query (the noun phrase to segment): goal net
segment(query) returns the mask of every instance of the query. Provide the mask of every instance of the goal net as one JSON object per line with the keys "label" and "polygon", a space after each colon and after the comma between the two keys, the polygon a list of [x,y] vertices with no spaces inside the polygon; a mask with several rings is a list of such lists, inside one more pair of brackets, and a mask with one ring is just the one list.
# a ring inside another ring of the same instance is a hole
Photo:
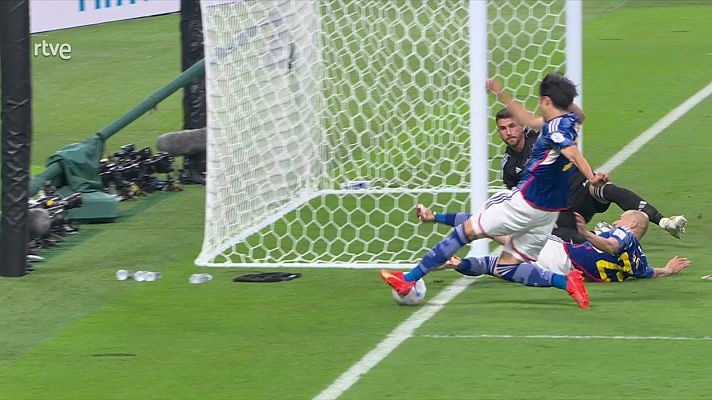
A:
{"label": "goal net", "polygon": [[[560,70],[580,84],[580,43],[572,49],[581,36],[566,21],[581,14],[562,0],[536,1],[422,0],[418,1],[296,0],[202,0],[202,8],[206,61],[206,84],[208,99],[208,170],[204,242],[196,264],[206,266],[406,267],[415,263],[452,228],[418,223],[413,209],[420,202],[436,210],[471,211],[483,203],[488,192],[502,187],[499,171],[503,147],[490,118],[500,107],[484,90],[486,76],[499,76],[529,108],[535,109],[537,84],[546,73]],[[578,57],[575,68],[566,64],[567,52]]]}

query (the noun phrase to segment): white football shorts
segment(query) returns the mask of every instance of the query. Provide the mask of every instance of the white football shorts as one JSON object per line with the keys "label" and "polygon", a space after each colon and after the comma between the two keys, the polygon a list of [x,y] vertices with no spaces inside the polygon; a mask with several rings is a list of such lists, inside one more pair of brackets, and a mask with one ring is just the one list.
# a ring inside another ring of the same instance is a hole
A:
{"label": "white football shorts", "polygon": [[573,268],[571,261],[564,247],[563,241],[559,238],[555,236],[550,236],[540,253],[537,260],[537,264],[546,270],[563,275],[568,274]]}
{"label": "white football shorts", "polygon": [[542,249],[545,245],[558,217],[559,212],[545,211],[532,207],[523,197],[518,189],[499,192],[490,197],[481,210],[470,218],[477,238],[511,235],[510,239],[504,247],[505,251],[511,254],[521,261],[536,261]]}

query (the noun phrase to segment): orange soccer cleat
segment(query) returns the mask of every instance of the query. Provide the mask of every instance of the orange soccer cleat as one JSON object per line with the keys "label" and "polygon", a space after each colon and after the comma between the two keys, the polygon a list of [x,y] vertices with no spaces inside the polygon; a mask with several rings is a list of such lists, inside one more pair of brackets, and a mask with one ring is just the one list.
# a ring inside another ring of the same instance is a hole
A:
{"label": "orange soccer cleat", "polygon": [[580,307],[585,309],[589,307],[590,302],[588,296],[584,283],[584,279],[580,270],[574,269],[570,273],[566,275],[567,285],[566,290],[571,297],[577,302]]}
{"label": "orange soccer cleat", "polygon": [[404,279],[404,273],[400,271],[393,271],[382,269],[380,273],[381,278],[389,285],[399,294],[403,296],[407,295],[415,285],[415,282],[410,282]]}

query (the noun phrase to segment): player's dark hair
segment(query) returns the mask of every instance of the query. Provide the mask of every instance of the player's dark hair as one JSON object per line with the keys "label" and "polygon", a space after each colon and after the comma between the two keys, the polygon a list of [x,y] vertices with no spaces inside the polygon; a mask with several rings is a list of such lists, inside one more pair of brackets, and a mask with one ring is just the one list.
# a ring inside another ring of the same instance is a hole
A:
{"label": "player's dark hair", "polygon": [[502,119],[511,118],[513,118],[513,113],[512,115],[511,111],[506,108],[503,108],[497,112],[495,116],[495,120],[498,121]]}
{"label": "player's dark hair", "polygon": [[567,110],[572,103],[574,98],[578,95],[576,88],[573,82],[568,79],[564,76],[558,73],[550,73],[541,81],[539,89],[539,97],[548,96],[554,105],[561,110]]}

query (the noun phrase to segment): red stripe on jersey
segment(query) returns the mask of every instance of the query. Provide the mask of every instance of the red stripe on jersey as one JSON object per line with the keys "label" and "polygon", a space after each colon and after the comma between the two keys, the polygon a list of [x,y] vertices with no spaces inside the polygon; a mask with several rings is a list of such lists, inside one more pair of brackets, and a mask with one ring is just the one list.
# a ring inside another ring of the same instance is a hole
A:
{"label": "red stripe on jersey", "polygon": [[481,215],[482,217],[481,213],[478,217],[477,223],[480,229],[482,234],[488,238],[495,240],[484,230],[484,229],[481,223]]}

